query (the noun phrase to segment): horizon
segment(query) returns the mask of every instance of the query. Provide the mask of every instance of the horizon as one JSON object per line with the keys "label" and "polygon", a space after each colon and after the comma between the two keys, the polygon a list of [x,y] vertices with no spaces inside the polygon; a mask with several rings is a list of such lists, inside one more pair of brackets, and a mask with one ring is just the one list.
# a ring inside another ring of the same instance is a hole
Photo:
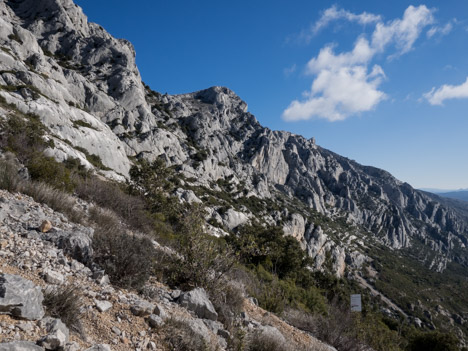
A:
{"label": "horizon", "polygon": [[468,4],[451,2],[442,5],[436,1],[426,1],[413,6],[405,0],[390,4],[377,4],[367,1],[356,4],[319,2],[296,1],[287,7],[277,1],[264,6],[243,1],[227,4],[210,0],[200,4],[183,1],[158,4],[148,0],[140,2],[138,7],[128,2],[103,0],[99,2],[76,0],[90,21],[98,23],[114,36],[130,40],[135,47],[138,67],[143,81],[153,89],[162,93],[179,94],[200,90],[216,85],[227,86],[249,104],[249,111],[265,126],[274,130],[285,130],[308,138],[315,137],[318,145],[363,164],[385,169],[401,181],[408,182],[415,188],[450,189],[468,189],[468,156],[460,154],[460,150],[467,150],[468,140],[464,134],[468,127],[468,120],[462,111],[468,107],[468,64],[465,59],[468,49],[458,44],[468,35]]}

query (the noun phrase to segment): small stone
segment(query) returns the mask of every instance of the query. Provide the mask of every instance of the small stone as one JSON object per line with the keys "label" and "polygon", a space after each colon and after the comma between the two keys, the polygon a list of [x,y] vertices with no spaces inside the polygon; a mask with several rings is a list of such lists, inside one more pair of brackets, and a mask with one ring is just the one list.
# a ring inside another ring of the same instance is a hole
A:
{"label": "small stone", "polygon": [[108,301],[96,300],[95,303],[95,305],[99,312],[105,312],[112,308],[113,304]]}
{"label": "small stone", "polygon": [[3,250],[6,248],[7,248],[8,244],[9,244],[8,240],[0,240],[0,249]]}
{"label": "small stone", "polygon": [[29,332],[33,330],[34,326],[29,322],[22,322],[17,325],[17,326],[19,329],[25,332]]}
{"label": "small stone", "polygon": [[65,277],[61,274],[57,272],[50,270],[48,270],[44,272],[44,278],[46,282],[51,284],[60,285],[64,283],[65,279]]}
{"label": "small stone", "polygon": [[48,220],[44,220],[39,227],[40,232],[45,233],[49,232],[52,228],[52,223]]}
{"label": "small stone", "polygon": [[113,333],[119,336],[122,334],[121,330],[118,328],[114,326],[111,328],[111,329]]}

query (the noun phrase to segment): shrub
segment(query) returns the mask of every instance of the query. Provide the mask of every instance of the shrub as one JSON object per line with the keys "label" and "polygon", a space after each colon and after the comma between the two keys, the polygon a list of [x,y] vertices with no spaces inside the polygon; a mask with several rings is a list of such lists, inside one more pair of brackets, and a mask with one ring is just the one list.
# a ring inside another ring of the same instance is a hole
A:
{"label": "shrub", "polygon": [[260,265],[282,278],[288,276],[294,276],[297,272],[306,267],[309,262],[307,256],[300,246],[296,239],[289,236],[284,236],[282,228],[273,226],[265,227],[259,225],[243,226],[238,234],[229,236],[228,241],[239,254],[241,261],[246,264]]}
{"label": "shrub", "polygon": [[145,232],[150,232],[153,228],[155,219],[150,217],[145,208],[145,202],[141,197],[129,195],[124,190],[122,186],[114,182],[101,180],[94,176],[90,176],[80,181],[77,185],[75,191],[78,196],[86,201],[94,203],[99,206],[110,210],[118,215],[130,226],[135,229]]}
{"label": "shrub", "polygon": [[12,160],[0,160],[0,188],[7,190],[11,192],[17,191],[20,185],[21,180],[18,174],[18,166],[14,164]]}
{"label": "shrub", "polygon": [[27,163],[27,167],[32,180],[41,181],[46,182],[55,188],[68,192],[72,192],[75,188],[76,184],[72,177],[70,170],[66,168],[64,164],[58,162],[54,159],[50,157],[47,157],[42,154],[37,153],[30,158]]}
{"label": "shrub", "polygon": [[81,288],[74,285],[65,285],[52,288],[48,288],[44,290],[44,297],[43,304],[48,315],[55,318],[59,318],[66,324],[68,328],[77,332],[81,332],[82,328],[81,323],[82,309],[84,305],[82,297],[80,293]]}
{"label": "shrub", "polygon": [[292,351],[295,350],[290,347],[292,346],[287,344],[282,338],[271,333],[257,331],[252,333],[247,336],[247,342],[246,351]]}
{"label": "shrub", "polygon": [[448,334],[436,331],[430,332],[419,332],[414,335],[410,338],[409,344],[407,348],[408,351],[455,351],[459,350],[458,343],[457,339],[451,334]]}
{"label": "shrub", "polygon": [[223,323],[224,326],[228,328],[228,330],[231,326],[232,328],[237,316],[241,313],[243,309],[244,297],[244,292],[241,286],[237,283],[231,281],[221,285],[216,291],[212,291],[210,295],[210,300],[213,304],[218,314],[218,320]]}
{"label": "shrub", "polygon": [[119,222],[112,214],[93,208],[90,212],[90,217],[95,223],[95,231],[93,239],[94,260],[99,266],[105,270],[114,285],[125,288],[139,288],[143,286],[148,279],[153,267],[153,261],[156,253],[151,242],[147,237],[129,234],[124,230]]}
{"label": "shrub", "polygon": [[83,213],[80,211],[75,209],[75,200],[68,194],[56,189],[49,185],[41,182],[23,182],[17,190],[18,191],[30,196],[36,201],[47,205],[54,210],[62,213],[66,215],[70,221],[77,223],[83,223]]}
{"label": "shrub", "polygon": [[101,159],[100,156],[94,154],[90,154],[86,149],[78,146],[74,146],[75,149],[83,153],[85,156],[88,162],[92,164],[93,166],[97,168],[105,171],[107,170],[111,170],[111,169],[103,164]]}
{"label": "shrub", "polygon": [[189,322],[183,321],[185,320],[168,319],[162,328],[161,333],[163,335],[163,343],[166,350],[170,351],[174,350],[183,351],[197,351],[210,350],[211,348],[200,334],[194,332],[190,327]]}
{"label": "shrub", "polygon": [[187,211],[185,215],[177,227],[178,235],[176,243],[174,244],[177,255],[173,254],[163,256],[164,262],[158,263],[159,275],[163,277],[169,285],[179,287],[183,289],[191,289],[195,287],[204,287],[208,292],[215,291],[225,276],[233,266],[235,262],[234,257],[226,246],[219,240],[204,233],[203,230],[203,221],[202,208],[199,206],[193,206],[193,208]]}
{"label": "shrub", "polygon": [[341,351],[356,351],[361,350],[361,344],[357,338],[353,336],[353,332],[354,324],[352,316],[346,306],[333,302],[329,307],[327,315],[314,314],[314,315],[297,310],[289,309],[284,314],[285,319],[292,325],[304,331],[311,333],[321,340],[326,342]]}

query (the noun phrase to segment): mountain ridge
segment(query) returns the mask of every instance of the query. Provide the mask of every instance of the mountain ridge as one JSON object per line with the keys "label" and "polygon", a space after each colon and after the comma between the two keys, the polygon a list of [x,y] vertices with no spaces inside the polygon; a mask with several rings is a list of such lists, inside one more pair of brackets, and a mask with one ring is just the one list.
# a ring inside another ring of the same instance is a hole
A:
{"label": "mountain ridge", "polygon": [[[154,92],[142,82],[135,60],[135,50],[129,41],[114,38],[97,24],[89,23],[80,8],[70,0],[0,1],[0,65],[0,96],[23,112],[37,114],[48,129],[46,137],[54,143],[45,153],[60,161],[76,157],[82,165],[107,177],[121,181],[129,180],[129,171],[135,160],[144,159],[151,162],[161,158],[181,176],[182,182],[177,194],[183,201],[203,203],[208,212],[207,227],[214,235],[223,236],[236,231],[243,224],[256,221],[281,226],[285,234],[295,237],[314,260],[314,268],[324,270],[329,256],[332,261],[332,271],[342,278],[351,270],[363,270],[377,260],[371,250],[380,245],[392,252],[407,252],[432,271],[443,272],[452,264],[468,266],[468,209],[415,189],[383,170],[370,166],[364,166],[317,145],[314,140],[284,131],[274,131],[262,126],[247,109],[247,104],[229,88],[217,86],[191,93],[171,95]],[[102,160],[103,167],[98,167],[90,161],[90,154]],[[8,116],[7,108],[0,108],[0,115]]]}

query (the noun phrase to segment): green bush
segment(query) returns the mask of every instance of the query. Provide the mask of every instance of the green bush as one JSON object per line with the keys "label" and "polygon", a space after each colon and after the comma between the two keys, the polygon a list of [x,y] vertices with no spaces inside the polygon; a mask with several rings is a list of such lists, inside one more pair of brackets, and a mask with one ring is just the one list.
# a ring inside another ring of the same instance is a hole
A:
{"label": "green bush", "polygon": [[177,233],[179,233],[173,246],[177,254],[167,254],[162,257],[163,262],[156,266],[158,270],[157,274],[163,278],[169,285],[187,290],[196,287],[203,287],[209,291],[215,291],[223,279],[233,266],[235,262],[234,258],[227,247],[219,240],[204,233],[203,228],[204,219],[202,214],[203,212],[201,206],[193,206],[193,208],[187,211],[177,227]]}
{"label": "green bush", "polygon": [[418,332],[411,336],[407,350],[410,351],[455,351],[459,350],[458,341],[454,335],[435,331],[429,332]]}
{"label": "green bush", "polygon": [[53,158],[44,156],[43,154],[38,153],[30,157],[27,163],[27,167],[32,180],[45,182],[57,189],[63,190],[67,192],[73,192],[76,186],[76,182],[72,179],[72,175],[69,169],[63,164],[58,162]]}
{"label": "green bush", "polygon": [[289,236],[284,236],[282,228],[273,226],[265,227],[259,225],[243,226],[236,235],[229,236],[227,240],[238,254],[241,261],[246,264],[261,265],[266,269],[282,278],[296,276],[297,272],[306,267],[309,262],[309,259],[298,243],[297,240]]}

